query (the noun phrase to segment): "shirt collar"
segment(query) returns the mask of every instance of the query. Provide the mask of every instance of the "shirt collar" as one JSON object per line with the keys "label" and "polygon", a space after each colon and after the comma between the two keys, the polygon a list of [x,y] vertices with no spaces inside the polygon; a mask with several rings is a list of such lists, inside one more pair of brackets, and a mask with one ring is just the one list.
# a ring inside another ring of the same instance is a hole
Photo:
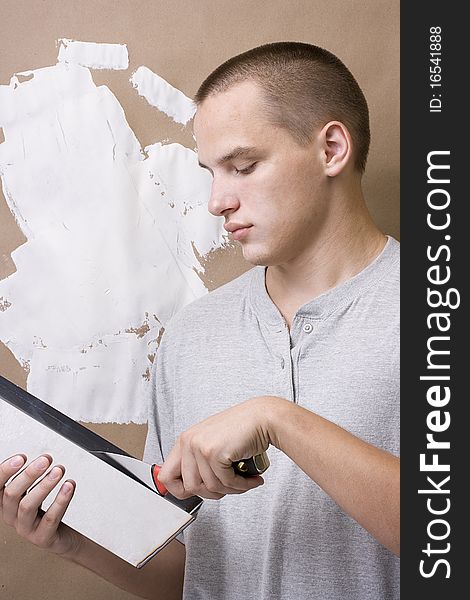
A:
{"label": "shirt collar", "polygon": [[[339,284],[300,307],[295,316],[308,319],[319,320],[324,319],[341,307],[348,304],[384,277],[399,259],[399,244],[392,236],[387,236],[387,241],[381,253],[367,266],[360,272],[353,277]],[[284,327],[284,319],[276,306],[271,299],[267,291],[265,281],[266,267],[259,266],[252,268],[252,276],[250,286],[250,301],[256,314],[261,321],[276,329]]]}

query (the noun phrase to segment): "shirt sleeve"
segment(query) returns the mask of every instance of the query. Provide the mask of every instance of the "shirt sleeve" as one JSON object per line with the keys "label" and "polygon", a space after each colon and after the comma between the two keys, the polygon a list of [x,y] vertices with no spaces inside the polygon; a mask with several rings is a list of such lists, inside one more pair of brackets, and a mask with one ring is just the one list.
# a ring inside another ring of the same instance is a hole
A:
{"label": "shirt sleeve", "polygon": [[[148,413],[148,429],[144,452],[143,460],[148,463],[162,464],[175,442],[174,413],[174,388],[172,384],[174,373],[171,363],[172,353],[172,345],[171,336],[166,330],[164,334],[157,352],[157,357],[153,364],[151,372],[151,380],[147,397]],[[176,538],[181,543],[185,543],[183,530]]]}
{"label": "shirt sleeve", "polygon": [[173,341],[167,329],[163,336],[157,351],[157,355],[152,367],[149,391],[146,399],[148,407],[148,429],[144,452],[144,462],[162,464],[175,443],[174,422],[174,388],[173,384],[174,378],[174,370],[172,362],[173,354]]}

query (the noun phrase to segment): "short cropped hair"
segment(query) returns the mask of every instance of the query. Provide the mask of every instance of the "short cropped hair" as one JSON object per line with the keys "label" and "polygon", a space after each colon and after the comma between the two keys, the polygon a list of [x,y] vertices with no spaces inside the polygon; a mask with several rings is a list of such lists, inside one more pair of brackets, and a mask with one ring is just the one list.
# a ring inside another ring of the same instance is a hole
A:
{"label": "short cropped hair", "polygon": [[353,140],[354,165],[360,173],[364,171],[370,144],[369,112],[364,94],[348,68],[333,53],[314,45],[298,42],[276,42],[254,48],[231,58],[214,70],[201,84],[195,96],[196,105],[200,105],[208,97],[227,90],[234,85],[243,81],[250,80],[260,85],[265,97],[268,118],[275,124],[288,130],[297,142],[303,145],[309,142],[315,129],[333,120],[339,121],[346,126]]}

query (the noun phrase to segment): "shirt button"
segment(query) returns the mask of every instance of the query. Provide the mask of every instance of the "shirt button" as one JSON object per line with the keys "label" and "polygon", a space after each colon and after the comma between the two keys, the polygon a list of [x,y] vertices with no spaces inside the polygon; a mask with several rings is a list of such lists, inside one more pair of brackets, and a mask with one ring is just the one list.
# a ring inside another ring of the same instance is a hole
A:
{"label": "shirt button", "polygon": [[312,324],[308,323],[307,323],[303,325],[303,331],[306,333],[310,333],[313,329],[313,328]]}
{"label": "shirt button", "polygon": [[284,358],[281,358],[281,369],[284,369],[285,366],[285,362]]}

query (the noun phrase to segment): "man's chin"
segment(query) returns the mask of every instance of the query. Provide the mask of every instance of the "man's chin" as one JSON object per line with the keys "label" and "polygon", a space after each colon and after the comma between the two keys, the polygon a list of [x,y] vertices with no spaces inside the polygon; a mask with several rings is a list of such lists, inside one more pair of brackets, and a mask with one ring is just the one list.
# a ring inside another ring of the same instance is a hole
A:
{"label": "man's chin", "polygon": [[242,253],[244,260],[254,266],[272,266],[275,262],[274,258],[266,253],[247,246],[242,246]]}

